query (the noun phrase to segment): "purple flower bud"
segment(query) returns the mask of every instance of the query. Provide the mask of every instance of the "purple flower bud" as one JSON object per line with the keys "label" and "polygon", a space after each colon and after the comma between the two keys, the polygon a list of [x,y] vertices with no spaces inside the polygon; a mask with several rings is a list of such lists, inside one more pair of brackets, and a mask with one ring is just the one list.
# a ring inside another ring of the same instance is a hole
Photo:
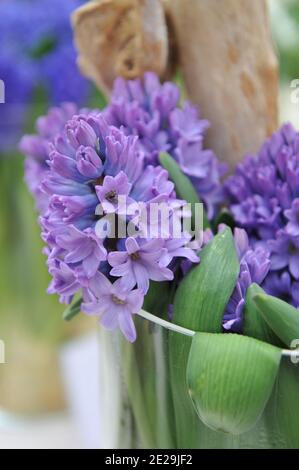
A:
{"label": "purple flower bud", "polygon": [[97,143],[97,138],[96,134],[93,129],[85,120],[79,116],[74,118],[66,124],[66,135],[71,145],[76,149],[81,145],[86,146],[94,147]]}
{"label": "purple flower bud", "polygon": [[99,156],[96,151],[91,147],[87,147],[81,146],[77,149],[76,156],[76,165],[79,172],[84,176],[88,178],[95,178],[95,179],[100,177],[103,171],[103,167],[102,162]]}

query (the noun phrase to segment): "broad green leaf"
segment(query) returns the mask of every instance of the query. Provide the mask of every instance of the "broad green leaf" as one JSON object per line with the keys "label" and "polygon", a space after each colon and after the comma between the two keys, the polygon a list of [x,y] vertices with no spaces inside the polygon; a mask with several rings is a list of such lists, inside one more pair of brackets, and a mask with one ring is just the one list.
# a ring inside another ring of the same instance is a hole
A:
{"label": "broad green leaf", "polygon": [[[192,204],[192,212],[193,228],[194,226],[194,219],[195,215],[194,208],[194,204],[201,203],[197,193],[189,178],[184,174],[175,160],[168,153],[162,152],[164,153],[160,153],[159,158],[160,164],[169,172],[169,178],[174,182],[175,186],[176,193],[178,197]],[[203,211],[203,229],[210,227],[208,219],[204,210]]]}
{"label": "broad green leaf", "polygon": [[74,302],[66,308],[63,314],[63,320],[68,321],[72,320],[75,316],[79,314],[81,309],[81,305],[83,300],[80,296],[80,298]]}
{"label": "broad green leaf", "polygon": [[197,331],[218,333],[222,331],[222,320],[225,308],[234,289],[239,272],[239,263],[236,252],[233,237],[230,229],[226,228],[224,231],[215,236],[209,244],[204,248],[200,254],[200,264],[193,268],[181,283],[175,295],[174,308],[174,320],[180,325]]}
{"label": "broad green leaf", "polygon": [[[239,264],[236,254],[231,229],[227,229],[220,233],[204,248],[200,254],[201,261],[199,265],[192,269],[180,285],[175,296],[174,307],[174,323],[196,331],[220,332],[224,310],[234,288],[239,272]],[[201,423],[194,409],[188,393],[186,381],[186,370],[191,342],[190,338],[177,333],[169,333],[171,384],[173,394],[176,422],[177,448],[215,448],[229,445],[227,436],[216,434]]]}
{"label": "broad green leaf", "polygon": [[187,381],[190,395],[200,418],[206,425],[215,430],[238,435],[250,430],[258,421],[269,399],[278,373],[281,356],[281,350],[269,344],[244,336],[229,334],[215,334],[197,333],[193,338],[187,368]]}
{"label": "broad green leaf", "polygon": [[277,346],[281,346],[282,344],[278,337],[275,335],[269,326],[260,313],[255,302],[254,301],[254,297],[259,294],[265,295],[265,292],[261,287],[254,283],[248,289],[246,294],[244,314],[244,324],[243,331],[244,335],[258,339]]}
{"label": "broad green leaf", "polygon": [[262,316],[272,330],[288,347],[293,347],[292,342],[297,339],[299,340],[299,312],[296,308],[277,298],[264,294],[257,294],[253,300]]}
{"label": "broad green leaf", "polygon": [[272,402],[272,408],[269,410],[271,414],[268,426],[275,427],[280,437],[281,447],[295,449],[299,449],[299,374],[299,369],[298,365],[293,364],[289,358],[283,358],[281,365],[277,383],[275,387],[275,393],[273,393]]}

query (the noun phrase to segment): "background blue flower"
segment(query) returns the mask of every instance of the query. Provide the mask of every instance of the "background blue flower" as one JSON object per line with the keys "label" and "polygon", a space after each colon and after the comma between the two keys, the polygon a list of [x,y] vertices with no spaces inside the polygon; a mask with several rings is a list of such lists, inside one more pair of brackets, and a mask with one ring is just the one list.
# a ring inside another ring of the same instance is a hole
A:
{"label": "background blue flower", "polygon": [[[23,130],[28,109],[32,102],[43,99],[47,104],[58,104],[64,101],[72,101],[79,104],[86,103],[91,93],[91,85],[80,73],[76,63],[76,52],[74,46],[70,18],[72,11],[82,4],[83,0],[1,0],[0,11],[0,78],[4,81],[6,88],[6,103],[1,105],[0,124],[0,153],[8,150],[15,146],[16,142]],[[44,94],[36,96],[36,89],[42,89]]]}

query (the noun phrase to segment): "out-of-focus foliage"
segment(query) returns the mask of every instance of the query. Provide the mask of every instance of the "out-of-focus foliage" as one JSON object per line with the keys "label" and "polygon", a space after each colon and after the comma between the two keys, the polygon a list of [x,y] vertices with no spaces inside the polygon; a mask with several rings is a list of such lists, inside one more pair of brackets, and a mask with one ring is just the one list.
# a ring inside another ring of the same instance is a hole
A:
{"label": "out-of-focus foliage", "polygon": [[290,81],[293,79],[299,78],[299,4],[298,0],[270,0],[273,23],[273,29],[274,37],[278,47],[281,77],[283,81]]}

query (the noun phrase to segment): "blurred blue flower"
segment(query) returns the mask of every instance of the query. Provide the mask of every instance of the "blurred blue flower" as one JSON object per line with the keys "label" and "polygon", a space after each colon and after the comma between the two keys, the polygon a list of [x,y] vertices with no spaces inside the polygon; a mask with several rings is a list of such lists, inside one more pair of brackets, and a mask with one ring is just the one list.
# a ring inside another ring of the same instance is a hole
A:
{"label": "blurred blue flower", "polygon": [[1,104],[0,125],[0,152],[7,150],[14,146],[23,130],[27,111],[35,89],[40,86],[45,90],[49,103],[58,104],[64,101],[72,101],[81,105],[87,100],[90,90],[90,86],[87,80],[82,77],[76,63],[76,53],[73,43],[73,36],[70,21],[71,12],[82,4],[83,0],[22,0],[1,0],[0,11],[0,79],[4,81],[6,90],[5,104]]}
{"label": "blurred blue flower", "polygon": [[0,104],[0,152],[8,149],[15,145],[16,139],[21,130],[26,116],[27,104],[32,94],[32,76],[25,61],[18,61],[19,67],[17,71],[10,57],[8,57],[2,52],[0,52],[0,79],[4,82],[5,90],[5,104]]}

